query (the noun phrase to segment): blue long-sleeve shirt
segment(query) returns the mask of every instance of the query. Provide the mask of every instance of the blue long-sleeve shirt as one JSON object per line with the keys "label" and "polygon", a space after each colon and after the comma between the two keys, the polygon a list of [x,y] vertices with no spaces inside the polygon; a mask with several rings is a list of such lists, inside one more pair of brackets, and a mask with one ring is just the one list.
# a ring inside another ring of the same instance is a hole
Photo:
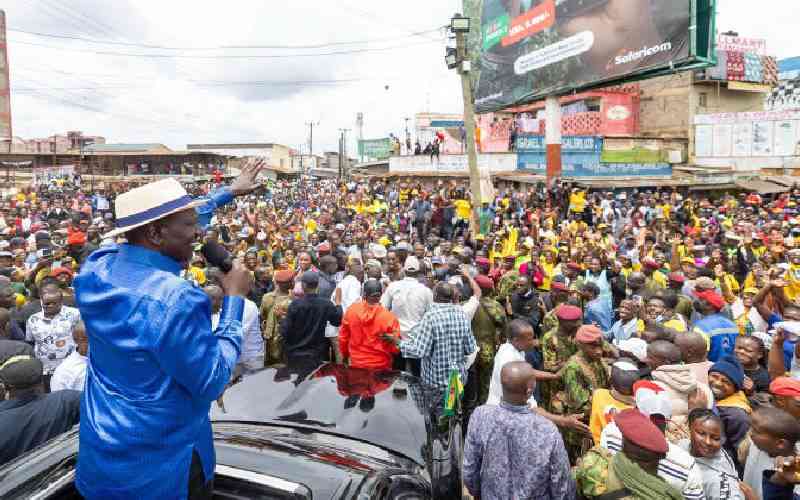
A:
{"label": "blue long-sleeve shirt", "polygon": [[210,224],[216,209],[231,202],[234,197],[232,191],[227,187],[221,187],[212,192],[207,196],[202,199],[205,200],[205,204],[195,208],[198,215],[198,225],[204,229]]}
{"label": "blue long-sleeve shirt", "polygon": [[[212,478],[215,461],[211,428],[208,416],[211,402],[220,396],[230,378],[241,351],[244,300],[238,297],[225,297],[217,329],[212,332],[210,300],[204,292],[178,276],[182,266],[174,259],[136,245],[126,244],[102,248],[91,255],[74,281],[76,302],[85,323],[90,345],[86,383],[81,406],[80,448],[75,485],[86,499],[141,498],[165,499],[185,498],[192,451],[197,450],[207,479]],[[211,195],[213,207],[225,200],[225,193]],[[197,210],[202,218],[211,219],[206,205]]]}

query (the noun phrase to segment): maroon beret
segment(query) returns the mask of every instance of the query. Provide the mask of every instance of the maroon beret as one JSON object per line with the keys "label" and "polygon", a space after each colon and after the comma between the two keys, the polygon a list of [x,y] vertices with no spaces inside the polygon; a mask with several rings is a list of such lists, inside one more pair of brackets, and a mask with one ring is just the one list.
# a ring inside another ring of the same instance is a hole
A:
{"label": "maroon beret", "polygon": [[476,264],[479,265],[486,266],[490,265],[490,261],[485,257],[477,257],[475,260]]}
{"label": "maroon beret", "polygon": [[581,266],[577,263],[573,262],[569,262],[567,265],[567,268],[574,270],[580,271],[581,270]]}
{"label": "maroon beret", "polygon": [[668,450],[668,444],[663,434],[649,418],[637,409],[627,409],[615,414],[614,421],[622,434],[624,439],[643,449],[656,453],[666,454]]}
{"label": "maroon beret", "polygon": [[561,304],[556,310],[556,317],[560,320],[570,321],[579,320],[582,318],[582,311],[579,307],[571,305],[565,305]]}
{"label": "maroon beret", "polygon": [[491,278],[484,275],[479,275],[474,278],[474,280],[480,288],[486,290],[490,290],[494,289],[494,284]]}
{"label": "maroon beret", "polygon": [[292,281],[294,277],[294,273],[289,270],[281,270],[276,272],[274,276],[276,283],[287,283]]}

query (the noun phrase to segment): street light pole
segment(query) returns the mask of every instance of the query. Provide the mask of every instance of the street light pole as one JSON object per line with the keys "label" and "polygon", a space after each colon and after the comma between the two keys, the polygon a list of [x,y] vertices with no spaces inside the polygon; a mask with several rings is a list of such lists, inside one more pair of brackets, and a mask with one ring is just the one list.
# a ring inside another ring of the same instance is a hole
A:
{"label": "street light pole", "polygon": [[[479,227],[479,210],[481,203],[480,173],[478,168],[475,135],[475,121],[472,89],[470,77],[470,62],[467,56],[466,37],[470,29],[469,19],[457,14],[451,20],[450,30],[455,32],[456,38],[456,64],[461,77],[464,112],[464,123],[466,135],[466,148],[468,160],[472,208],[472,217],[473,231]],[[451,65],[450,54],[448,55],[448,64]]]}

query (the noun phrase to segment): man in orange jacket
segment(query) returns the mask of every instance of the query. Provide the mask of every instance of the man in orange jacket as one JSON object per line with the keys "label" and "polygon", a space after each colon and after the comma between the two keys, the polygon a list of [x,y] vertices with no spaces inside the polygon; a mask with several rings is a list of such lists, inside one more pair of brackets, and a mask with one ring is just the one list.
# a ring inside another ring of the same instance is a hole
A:
{"label": "man in orange jacket", "polygon": [[355,368],[381,369],[388,370],[392,368],[393,355],[400,353],[394,344],[381,340],[381,335],[388,333],[399,337],[400,329],[397,317],[380,304],[382,292],[381,284],[377,280],[371,279],[364,284],[363,293],[363,300],[355,303],[349,307],[344,315],[339,333],[339,345],[344,362]]}

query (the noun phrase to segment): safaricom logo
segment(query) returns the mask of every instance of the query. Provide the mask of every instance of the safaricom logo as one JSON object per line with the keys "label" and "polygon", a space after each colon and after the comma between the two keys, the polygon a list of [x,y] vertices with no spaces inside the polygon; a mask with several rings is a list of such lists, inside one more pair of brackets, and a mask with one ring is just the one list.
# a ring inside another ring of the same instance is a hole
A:
{"label": "safaricom logo", "polygon": [[644,47],[640,50],[636,51],[630,51],[623,55],[616,56],[615,61],[615,65],[620,65],[630,63],[658,53],[672,50],[672,45],[670,41],[662,44],[650,47]]}

